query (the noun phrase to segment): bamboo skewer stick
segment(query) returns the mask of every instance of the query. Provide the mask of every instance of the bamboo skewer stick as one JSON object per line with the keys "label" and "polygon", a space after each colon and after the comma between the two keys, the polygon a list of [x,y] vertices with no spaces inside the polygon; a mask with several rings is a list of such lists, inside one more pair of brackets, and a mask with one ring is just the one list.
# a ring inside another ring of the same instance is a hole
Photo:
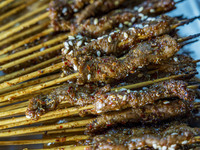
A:
{"label": "bamboo skewer stick", "polygon": [[17,84],[17,85],[2,89],[1,91],[0,89],[0,94],[7,93],[11,91],[17,90],[22,88],[26,87],[40,83],[44,83],[44,82],[52,80],[60,77],[62,75],[59,73],[54,75],[53,75],[37,79],[27,82],[21,84]]}
{"label": "bamboo skewer stick", "polygon": [[[0,106],[3,106],[12,104],[17,102],[21,102],[29,99],[34,96],[36,96],[42,93],[45,94],[54,89],[55,88],[59,87],[60,86],[62,85],[57,85],[59,86],[55,86],[43,89],[39,91],[37,91],[33,93],[32,93],[29,95],[28,96],[26,95],[22,97],[16,99],[12,101],[8,101],[2,102],[1,101]],[[14,107],[16,105],[15,103]],[[5,106],[7,107],[9,106]],[[2,107],[1,109],[3,109]]]}
{"label": "bamboo skewer stick", "polygon": [[[42,149],[36,149],[39,150],[48,150],[46,149],[51,150],[87,150],[91,148],[92,150],[92,146],[79,146],[69,145],[65,145],[67,146],[62,146],[50,148],[44,149],[46,148]],[[33,150],[37,150],[35,149],[30,149]]]}
{"label": "bamboo skewer stick", "polygon": [[22,76],[18,78],[13,79],[9,81],[4,82],[1,84],[0,85],[0,89],[6,88],[24,81],[31,79],[35,77],[38,77],[45,74],[50,73],[59,69],[63,66],[63,62],[62,62],[55,64],[52,66],[47,67],[43,69],[30,73]]}
{"label": "bamboo skewer stick", "polygon": [[14,141],[0,141],[0,145],[23,145],[34,144],[38,144],[53,143],[51,142],[57,143],[61,143],[71,141],[76,141],[85,140],[89,138],[91,136],[87,135],[77,135],[69,137],[65,138],[61,138],[63,137],[59,138],[43,139],[28,140]]}
{"label": "bamboo skewer stick", "polygon": [[44,11],[47,7],[48,9],[48,5],[45,5],[33,11],[28,13],[29,14],[26,14],[16,19],[15,20],[8,23],[3,26],[0,27],[0,31],[2,31],[7,29],[15,25],[15,24],[20,22],[37,14],[41,12],[42,11]]}
{"label": "bamboo skewer stick", "polygon": [[29,27],[29,26],[34,24],[40,21],[46,19],[44,18],[48,18],[49,12],[47,12],[39,16],[34,18],[35,19],[31,19],[31,20],[21,24],[21,25],[18,26],[9,30],[8,30],[0,36],[0,40],[6,39],[8,37],[14,34],[14,33],[18,33],[16,32],[20,31],[25,28]]}
{"label": "bamboo skewer stick", "polygon": [[22,108],[6,111],[8,112],[0,112],[0,117],[6,117],[18,114],[23,113],[25,112],[27,108],[25,107],[26,108]]}
{"label": "bamboo skewer stick", "polygon": [[47,26],[49,22],[41,24],[35,26],[30,29],[18,34],[16,34],[10,37],[5,39],[6,40],[0,41],[0,46],[2,46],[10,43],[21,38],[22,37],[29,35],[31,35],[32,36],[34,32],[35,32],[42,29]]}
{"label": "bamboo skewer stick", "polygon": [[0,3],[0,8],[2,8],[9,4],[13,2],[15,0],[7,0]]}
{"label": "bamboo skewer stick", "polygon": [[62,56],[58,56],[58,57],[53,58],[38,64],[31,67],[27,68],[26,69],[11,73],[11,74],[4,75],[3,77],[0,77],[0,82],[2,82],[12,79],[16,77],[18,77],[27,73],[29,73],[38,69],[42,67],[55,62],[59,60],[61,60]]}
{"label": "bamboo skewer stick", "polygon": [[[67,38],[68,38],[69,35],[67,34],[63,35],[60,35],[60,36],[46,42],[35,46],[28,49],[23,50],[14,54],[10,55],[0,59],[0,63],[2,63],[9,60],[13,59],[17,57],[23,56],[32,52],[39,50],[41,48],[51,45],[64,40]],[[11,63],[8,63],[4,65],[0,66],[1,67],[0,69],[2,70],[13,66],[14,65],[10,62]]]}
{"label": "bamboo skewer stick", "polygon": [[6,18],[7,18],[12,15],[15,14],[20,11],[26,8],[30,5],[34,3],[34,2],[38,0],[32,0],[30,1],[25,4],[23,4],[19,6],[4,14],[0,16],[0,21],[1,21]]}
{"label": "bamboo skewer stick", "polygon": [[179,78],[189,75],[196,74],[194,73],[190,73],[188,74],[175,75],[171,76],[162,78],[148,81],[144,82],[142,82],[130,85],[125,86],[112,89],[112,91],[118,91],[123,88],[129,89],[133,89],[142,87],[146,86],[159,82],[167,80]]}
{"label": "bamboo skewer stick", "polygon": [[[54,51],[59,50],[65,46],[63,44],[59,44],[59,45],[54,46],[47,49],[43,51],[37,52],[33,54],[22,58],[17,60],[15,60],[6,64],[1,66],[2,68],[0,69],[4,69],[12,67],[16,65],[27,61],[33,59],[37,57],[42,56],[46,54]],[[3,58],[9,58],[9,56],[5,57]]]}
{"label": "bamboo skewer stick", "polygon": [[76,78],[79,73],[77,73],[64,77],[60,78],[44,83],[33,86],[27,88],[22,91],[15,92],[11,94],[4,96],[0,96],[0,102],[1,102],[14,99],[17,97],[31,93],[35,91],[40,90],[47,87],[60,83],[64,82],[71,79]]}
{"label": "bamboo skewer stick", "polygon": [[13,44],[8,47],[7,47],[2,50],[0,50],[0,55],[6,54],[6,53],[15,49],[21,46],[34,41],[35,40],[43,36],[45,36],[55,31],[51,28],[46,30],[45,30],[40,33],[37,34],[33,36],[23,40],[17,43]]}
{"label": "bamboo skewer stick", "polygon": [[27,107],[29,103],[29,101],[24,101],[26,102],[21,102],[21,103],[8,106],[4,107],[0,109],[0,112],[3,112],[15,109]]}
{"label": "bamboo skewer stick", "polygon": [[79,107],[75,107],[63,109],[60,109],[49,112],[41,116],[41,118],[37,120],[32,120],[26,117],[26,116],[14,118],[1,120],[0,123],[0,129],[4,129],[13,127],[21,125],[24,125],[36,123],[57,118],[65,117],[74,115],[78,114],[81,110],[91,109],[95,106],[91,105],[87,105],[89,106]]}

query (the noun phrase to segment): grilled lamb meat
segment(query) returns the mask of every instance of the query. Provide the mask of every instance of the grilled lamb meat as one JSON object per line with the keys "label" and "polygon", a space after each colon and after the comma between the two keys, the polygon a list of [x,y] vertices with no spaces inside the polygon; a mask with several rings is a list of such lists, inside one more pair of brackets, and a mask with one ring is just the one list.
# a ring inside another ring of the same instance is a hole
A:
{"label": "grilled lamb meat", "polygon": [[[65,0],[59,0],[57,1],[52,1],[50,4],[50,9],[49,7],[50,14],[49,16],[51,20],[51,23],[53,27],[56,31],[62,31],[73,30],[83,23],[87,22],[86,24],[95,19],[100,20],[97,22],[103,22],[99,24],[101,29],[105,28],[103,24],[104,24],[108,17],[116,11],[112,12],[111,10],[115,9],[121,6],[122,10],[127,8],[132,10],[133,17],[137,17],[134,20],[141,19],[143,20],[146,19],[146,15],[156,14],[160,14],[161,13],[166,12],[175,8],[175,4],[173,0],[151,0],[147,0],[142,3],[134,8],[132,7],[136,4],[135,1],[117,0],[99,0],[95,1],[85,0],[73,0],[69,1]],[[108,24],[106,22],[105,26],[109,27],[108,28],[112,27],[114,24],[115,28],[119,23],[116,24],[114,20],[112,22],[110,19]],[[131,18],[127,21],[131,23],[131,19],[133,20],[132,18],[128,17]],[[91,23],[90,29],[92,29],[92,25]],[[122,16],[117,18],[122,18],[123,14]],[[110,27],[106,25],[110,24]],[[85,19],[89,18],[87,21]],[[126,23],[124,22],[119,22],[122,23]],[[93,17],[95,18],[90,18]]]}
{"label": "grilled lamb meat", "polygon": [[93,104],[94,108],[89,113],[96,114],[100,114],[112,111],[122,110],[128,108],[136,108],[141,107],[148,104],[152,104],[157,100],[165,98],[178,97],[183,100],[187,102],[189,107],[195,99],[195,92],[187,88],[187,84],[185,82],[181,81],[169,80],[171,81],[166,81],[155,84],[144,90],[133,91],[125,89],[120,91],[112,91],[109,85],[104,86],[103,88],[99,88],[95,85],[88,85],[82,86],[74,85],[68,84],[70,85],[65,85],[52,91],[51,93],[45,96],[34,97],[30,101],[28,108],[26,112],[27,117],[36,118],[47,111],[55,109],[58,104],[62,101],[67,101],[73,105],[81,105],[81,106],[89,104]]}
{"label": "grilled lamb meat", "polygon": [[89,56],[77,57],[73,57],[73,53],[71,54],[72,56],[67,58],[69,61],[70,66],[74,67],[74,70],[79,72],[79,76],[77,78],[77,83],[79,84],[83,84],[87,82],[104,82],[108,83],[113,81],[114,80],[119,80],[126,77],[127,76],[131,73],[135,72],[137,68],[142,68],[150,64],[159,64],[163,62],[161,61],[168,59],[174,55],[175,53],[179,51],[179,46],[175,39],[167,35],[163,35],[165,36],[157,37],[148,41],[146,41],[139,43],[135,46],[132,47],[130,51],[121,58],[120,59],[113,56],[105,56],[101,57]]}
{"label": "grilled lamb meat", "polygon": [[147,126],[142,127],[126,128],[122,128],[112,129],[107,132],[106,133],[101,135],[97,135],[93,137],[89,140],[85,142],[85,145],[92,145],[90,149],[103,150],[111,149],[120,150],[141,149],[149,148],[158,149],[177,149],[182,147],[180,146],[183,146],[197,142],[194,137],[200,134],[200,129],[198,128],[192,128],[185,124],[175,123],[177,124],[167,124],[163,126],[156,128],[158,127],[145,127]]}
{"label": "grilled lamb meat", "polygon": [[119,56],[130,50],[132,48],[138,43],[142,40],[146,40],[156,36],[158,36],[169,32],[172,31],[170,24],[175,20],[167,16],[163,16],[157,19],[153,18],[152,18],[143,23],[136,26],[128,29],[124,31],[122,30],[116,30],[112,32],[108,35],[105,35],[95,40],[88,37],[84,37],[79,34],[79,35],[72,37],[71,35],[68,39],[64,44],[65,44],[64,55],[66,55],[66,59],[72,55],[74,57],[88,55],[102,56],[107,55],[112,55]]}
{"label": "grilled lamb meat", "polygon": [[173,118],[186,115],[188,112],[190,115],[190,111],[193,109],[187,107],[187,103],[186,105],[182,100],[178,100],[168,101],[170,100],[162,101],[164,100],[152,104],[146,105],[142,107],[136,108],[132,108],[121,111],[111,112],[102,115],[97,117],[91,124],[87,125],[87,133],[91,133],[98,132],[104,130],[109,127],[115,126],[119,124],[132,123],[139,123],[137,122],[146,123],[154,123]]}

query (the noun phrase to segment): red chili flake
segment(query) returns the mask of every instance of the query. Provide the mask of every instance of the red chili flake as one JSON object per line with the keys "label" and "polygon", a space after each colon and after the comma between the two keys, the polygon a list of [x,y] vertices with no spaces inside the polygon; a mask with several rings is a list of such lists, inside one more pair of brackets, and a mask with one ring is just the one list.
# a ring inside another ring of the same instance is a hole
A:
{"label": "red chili flake", "polygon": [[112,123],[108,124],[107,123],[107,127],[112,126]]}
{"label": "red chili flake", "polygon": [[37,71],[40,73],[43,73],[43,71],[41,70]]}
{"label": "red chili flake", "polygon": [[97,72],[98,75],[100,73],[100,69],[98,69]]}
{"label": "red chili flake", "polygon": [[90,68],[91,69],[89,65],[87,65],[88,72],[89,70],[90,72]]}
{"label": "red chili flake", "polygon": [[64,126],[60,126],[60,129],[64,128],[62,127]]}
{"label": "red chili flake", "polygon": [[70,86],[67,91],[69,94],[70,90],[71,92],[72,86]]}
{"label": "red chili flake", "polygon": [[67,66],[68,64],[68,62],[66,62],[63,64]]}
{"label": "red chili flake", "polygon": [[92,125],[90,124],[88,128],[90,131],[92,129]]}

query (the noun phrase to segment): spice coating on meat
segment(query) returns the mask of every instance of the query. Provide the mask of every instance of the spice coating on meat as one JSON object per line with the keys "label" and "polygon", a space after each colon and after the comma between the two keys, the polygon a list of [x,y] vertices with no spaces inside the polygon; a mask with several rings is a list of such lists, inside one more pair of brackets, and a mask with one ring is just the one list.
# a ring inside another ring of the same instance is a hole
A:
{"label": "spice coating on meat", "polygon": [[102,94],[97,94],[93,97],[95,97],[95,102],[92,104],[95,106],[93,110],[92,109],[92,113],[97,114],[104,113],[106,112],[120,110],[131,107],[131,108],[135,108],[143,106],[147,104],[152,104],[157,100],[165,98],[178,97],[183,100],[188,102],[189,106],[195,99],[195,92],[192,90],[187,88],[187,84],[183,81],[168,80],[170,81],[165,81],[158,83],[155,84],[151,86],[145,90],[135,91],[133,91],[125,89],[122,91],[115,91],[109,92]]}
{"label": "spice coating on meat", "polygon": [[113,129],[109,131],[105,134],[99,135],[97,135],[92,138],[91,137],[91,142],[86,142],[86,146],[87,144],[91,144],[94,146],[90,149],[100,150],[113,149],[123,150],[138,149],[146,148],[161,149],[173,149],[181,148],[178,146],[186,145],[192,143],[196,141],[194,137],[200,134],[200,129],[198,128],[192,128],[188,126],[185,124],[175,124],[177,125],[173,125],[157,128],[150,127],[130,128],[123,128]]}
{"label": "spice coating on meat", "polygon": [[79,24],[84,20],[91,16],[95,16],[97,14],[106,13],[104,12],[109,12],[109,11],[117,8],[124,2],[126,1],[124,0],[96,0],[95,2],[88,6],[82,11],[77,15],[77,23]]}
{"label": "spice coating on meat", "polygon": [[169,80],[171,81],[166,81],[155,84],[151,86],[146,90],[134,91],[128,90],[126,89],[122,91],[114,91],[110,92],[111,90],[109,84],[102,88],[98,88],[98,86],[94,85],[90,85],[80,86],[72,84],[66,85],[62,87],[52,91],[49,95],[42,97],[43,96],[31,98],[26,114],[28,118],[36,118],[47,111],[55,109],[58,104],[63,101],[67,101],[73,105],[79,105],[84,106],[82,105],[93,104],[95,108],[91,110],[91,114],[100,114],[111,111],[122,110],[128,108],[136,108],[141,107],[147,104],[153,104],[157,100],[165,98],[178,97],[183,100],[187,102],[190,107],[195,98],[195,92],[187,88],[187,84],[183,81]]}
{"label": "spice coating on meat", "polygon": [[186,113],[190,113],[191,109],[192,108],[188,108],[186,104],[181,100],[177,100],[171,101],[165,100],[164,102],[163,100],[152,104],[146,105],[142,107],[137,108],[133,108],[121,111],[114,112],[110,112],[97,117],[91,124],[87,125],[87,133],[91,133],[98,132],[107,128],[111,126],[114,126],[118,124],[124,124],[128,122],[135,123],[141,122],[144,123],[154,123],[171,118],[182,116],[186,115]]}
{"label": "spice coating on meat", "polygon": [[[78,12],[79,11],[85,6],[89,4],[90,4],[90,0],[55,0],[50,2],[49,9],[50,14],[49,16],[51,20],[51,24],[56,31],[60,31],[61,30],[66,31],[70,29],[70,26],[73,21],[74,13]],[[71,22],[68,20],[72,19]]]}
{"label": "spice coating on meat", "polygon": [[71,64],[71,66],[75,66],[78,70],[79,74],[77,82],[78,84],[82,84],[88,82],[104,82],[108,83],[114,80],[118,80],[124,78],[129,74],[135,72],[137,68],[141,68],[150,64],[150,63],[154,64],[158,64],[172,56],[177,52],[178,52],[179,48],[178,44],[175,39],[167,35],[165,35],[161,37],[158,37],[149,41],[145,41],[137,44],[134,48],[134,45],[129,52],[120,59],[117,58],[113,56],[96,57],[92,56],[74,57],[68,58]]}
{"label": "spice coating on meat", "polygon": [[73,29],[78,28],[77,31],[78,32],[84,35],[85,35],[95,38],[93,37],[98,37],[103,35],[110,30],[116,27],[120,28],[129,27],[133,26],[135,23],[139,23],[142,22],[147,19],[151,19],[153,18],[148,18],[149,15],[154,14],[160,14],[161,12],[165,12],[174,8],[174,3],[172,0],[166,1],[161,0],[163,1],[153,0],[155,1],[146,1],[144,2],[138,6],[134,7],[134,9],[123,9],[115,10],[109,13],[102,17],[98,18],[91,18],[86,20],[86,21],[79,25],[73,25],[77,27],[72,27],[71,29],[74,33]]}
{"label": "spice coating on meat", "polygon": [[91,100],[93,98],[88,98],[91,97],[95,94],[95,91],[99,90],[100,87],[96,86],[98,85],[90,84],[86,84],[83,86],[79,86],[73,83],[67,83],[69,84],[64,84],[64,85],[55,89],[50,93],[46,95],[40,95],[31,99],[30,99],[28,107],[26,112],[26,116],[30,118],[37,119],[43,114],[48,111],[54,110],[62,101],[69,101],[72,105],[76,104],[77,105],[84,105],[92,103]]}

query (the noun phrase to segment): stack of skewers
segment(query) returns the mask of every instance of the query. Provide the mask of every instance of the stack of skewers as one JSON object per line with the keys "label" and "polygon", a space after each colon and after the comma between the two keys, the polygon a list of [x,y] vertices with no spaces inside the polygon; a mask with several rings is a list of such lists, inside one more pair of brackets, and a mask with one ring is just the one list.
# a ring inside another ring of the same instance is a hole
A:
{"label": "stack of skewers", "polygon": [[[199,81],[195,76],[197,72],[196,67],[199,60],[193,60],[190,56],[181,54],[180,49],[186,45],[193,43],[200,34],[191,35],[186,37],[178,37],[177,32],[177,27],[188,24],[200,17],[186,19],[180,16],[172,18],[163,14],[173,9],[182,1],[164,0],[75,0],[33,1],[27,2],[23,0],[10,0],[6,3],[0,1],[0,6],[5,7],[2,16],[11,16],[14,20],[5,19],[0,28],[2,34],[0,44],[1,48],[0,55],[0,69],[6,73],[0,79],[0,118],[0,135],[1,139],[0,145],[23,145],[23,149],[32,145],[44,144],[44,149],[133,149],[153,149],[168,150],[197,148],[200,141],[200,128],[190,126],[190,122],[196,119],[195,115],[198,111],[200,104],[194,101],[199,97]],[[5,137],[18,136],[24,140],[6,141]],[[26,137],[34,135],[43,135],[43,139],[35,139],[27,140]],[[22,14],[16,14],[19,10]],[[34,18],[28,20],[29,16]],[[26,9],[27,5],[31,7]]]}

